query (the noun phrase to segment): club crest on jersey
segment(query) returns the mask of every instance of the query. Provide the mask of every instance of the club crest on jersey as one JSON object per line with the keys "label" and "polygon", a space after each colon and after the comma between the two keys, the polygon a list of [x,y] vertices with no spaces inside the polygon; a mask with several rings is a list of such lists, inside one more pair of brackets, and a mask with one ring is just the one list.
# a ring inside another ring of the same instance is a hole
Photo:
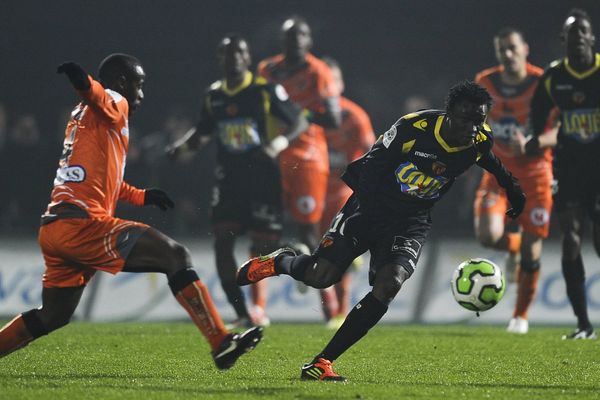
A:
{"label": "club crest on jersey", "polygon": [[533,225],[538,226],[544,226],[549,220],[549,215],[548,211],[544,208],[540,207],[536,207],[531,210],[530,215],[530,219]]}
{"label": "club crest on jersey", "polygon": [[383,144],[386,148],[390,148],[389,147],[396,136],[397,132],[397,128],[394,124],[389,130],[384,133],[383,138]]}
{"label": "club crest on jersey", "polygon": [[238,112],[238,108],[236,104],[231,104],[226,107],[226,113],[230,116],[235,116]]}
{"label": "club crest on jersey", "polygon": [[[405,194],[423,199],[434,199],[439,197],[441,189],[448,183],[449,179],[445,177],[441,176],[432,177],[425,174],[409,161],[400,165],[395,172],[397,181],[400,185],[400,189]],[[442,163],[438,163],[445,167]]]}
{"label": "club crest on jersey", "polygon": [[572,97],[573,101],[577,104],[581,104],[585,101],[586,97],[584,93],[579,91],[577,91],[573,93]]}
{"label": "club crest on jersey", "polygon": [[445,172],[447,167],[444,163],[437,161],[435,161],[432,165],[432,172],[436,175],[441,175]]}

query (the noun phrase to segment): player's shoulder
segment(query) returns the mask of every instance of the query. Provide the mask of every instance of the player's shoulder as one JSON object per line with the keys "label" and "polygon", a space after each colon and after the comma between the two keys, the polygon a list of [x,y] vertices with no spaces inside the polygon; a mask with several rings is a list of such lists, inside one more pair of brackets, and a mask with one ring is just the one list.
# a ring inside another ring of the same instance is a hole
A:
{"label": "player's shoulder", "polygon": [[111,89],[105,88],[105,92],[110,96],[115,103],[118,103],[126,99],[119,93]]}
{"label": "player's shoulder", "polygon": [[544,69],[538,66],[534,65],[530,63],[527,63],[526,66],[526,70],[528,75],[538,77],[542,76],[544,73]]}
{"label": "player's shoulder", "polygon": [[440,110],[432,109],[424,109],[403,115],[397,122],[396,125],[401,125],[405,127],[411,127],[420,131],[426,131],[430,127],[434,125],[439,117],[444,115],[444,111]]}
{"label": "player's shoulder", "polygon": [[483,70],[479,72],[475,75],[475,81],[476,83],[480,83],[486,80],[490,80],[493,76],[498,75],[499,75],[501,71],[501,67],[498,65],[496,66],[490,67]]}
{"label": "player's shoulder", "polygon": [[270,56],[259,62],[257,69],[258,73],[262,75],[262,74],[266,73],[268,74],[279,67],[283,60],[283,55],[279,54],[278,55]]}
{"label": "player's shoulder", "polygon": [[326,74],[331,74],[331,70],[329,66],[322,60],[312,54],[308,53],[305,58],[310,70],[319,75]]}
{"label": "player's shoulder", "polygon": [[547,65],[544,72],[545,75],[556,73],[565,69],[565,63],[566,59],[565,58],[562,58],[554,60]]}
{"label": "player's shoulder", "polygon": [[205,93],[207,95],[212,94],[216,92],[222,91],[224,86],[223,84],[223,80],[217,80],[212,83],[206,88]]}

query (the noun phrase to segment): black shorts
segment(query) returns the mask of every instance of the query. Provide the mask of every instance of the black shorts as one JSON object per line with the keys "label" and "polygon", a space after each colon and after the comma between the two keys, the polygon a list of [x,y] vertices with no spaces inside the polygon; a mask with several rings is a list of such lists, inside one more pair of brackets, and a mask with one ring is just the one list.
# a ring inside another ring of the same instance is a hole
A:
{"label": "black shorts", "polygon": [[388,215],[384,214],[367,216],[361,213],[360,206],[357,197],[353,194],[334,218],[329,230],[325,234],[315,254],[331,262],[346,271],[356,257],[369,250],[371,254],[369,281],[372,286],[378,269],[387,264],[401,265],[411,276],[416,268],[419,257],[431,227],[431,220],[429,210],[409,215]]}
{"label": "black shorts", "polygon": [[281,234],[282,228],[282,199],[280,179],[278,173],[271,173],[271,179],[265,174],[259,179],[234,180],[230,179],[218,179],[213,189],[211,220],[213,227],[224,225],[231,227],[238,233],[243,233],[247,231],[272,234]]}
{"label": "black shorts", "polygon": [[590,162],[585,162],[585,159],[580,159],[574,158],[557,164],[554,172],[557,183],[557,190],[554,196],[554,208],[556,212],[560,213],[567,210],[576,208],[585,210],[595,223],[600,223],[600,174],[597,173],[594,165]]}

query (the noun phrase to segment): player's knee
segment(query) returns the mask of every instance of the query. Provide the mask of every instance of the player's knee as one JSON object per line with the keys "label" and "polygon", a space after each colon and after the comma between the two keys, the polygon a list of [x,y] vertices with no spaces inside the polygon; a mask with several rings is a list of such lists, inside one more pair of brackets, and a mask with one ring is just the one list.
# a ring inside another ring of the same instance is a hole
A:
{"label": "player's knee", "polygon": [[373,290],[376,294],[378,298],[387,300],[388,305],[397,294],[406,280],[410,278],[411,273],[401,265],[395,265],[386,268],[382,268],[382,270],[378,271]]}
{"label": "player's knee", "polygon": [[173,242],[170,247],[171,249],[172,262],[173,266],[178,269],[185,268],[191,266],[191,255],[188,249],[184,246],[177,242]]}
{"label": "player's knee", "polygon": [[29,332],[34,339],[48,334],[50,331],[42,320],[39,315],[41,311],[38,309],[33,309],[26,312],[22,313],[22,317],[26,327]]}
{"label": "player's knee", "polygon": [[45,306],[39,309],[33,310],[23,314],[25,320],[29,327],[30,323],[38,333],[45,332],[44,335],[58,329],[68,324],[74,312],[74,309],[61,308],[57,308]]}
{"label": "player's knee", "polygon": [[532,273],[539,270],[541,266],[540,258],[536,260],[522,260],[520,266],[522,271],[529,272],[527,273]]}

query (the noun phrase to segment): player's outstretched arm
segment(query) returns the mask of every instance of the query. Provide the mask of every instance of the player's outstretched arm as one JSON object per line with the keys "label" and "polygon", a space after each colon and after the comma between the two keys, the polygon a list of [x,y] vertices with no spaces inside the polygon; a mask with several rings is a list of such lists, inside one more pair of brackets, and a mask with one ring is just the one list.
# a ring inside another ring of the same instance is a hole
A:
{"label": "player's outstretched arm", "polygon": [[75,89],[79,91],[88,91],[91,86],[90,81],[88,75],[82,67],[78,64],[71,61],[69,61],[62,64],[57,67],[57,73],[66,75]]}
{"label": "player's outstretched arm", "polygon": [[151,205],[155,205],[163,211],[165,211],[169,208],[174,208],[175,204],[174,203],[165,192],[159,189],[155,188],[149,188],[145,189],[144,206]]}

